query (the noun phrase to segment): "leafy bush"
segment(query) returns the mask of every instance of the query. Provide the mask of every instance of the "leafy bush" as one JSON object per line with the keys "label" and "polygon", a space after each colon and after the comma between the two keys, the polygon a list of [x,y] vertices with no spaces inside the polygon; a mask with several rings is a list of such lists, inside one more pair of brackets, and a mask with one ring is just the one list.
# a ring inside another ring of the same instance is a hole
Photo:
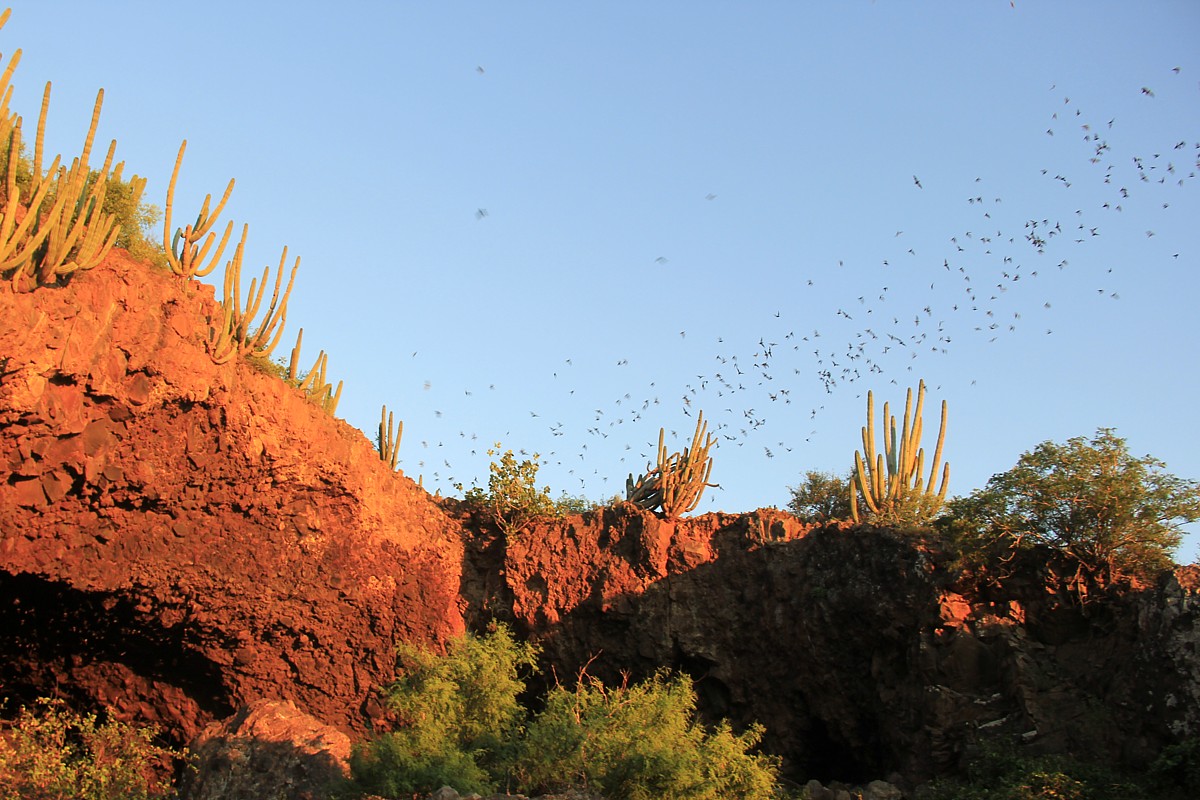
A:
{"label": "leafy bush", "polygon": [[949,515],[959,521],[961,538],[967,547],[983,552],[1009,551],[1036,546],[1048,546],[1077,564],[1080,578],[1110,582],[1121,574],[1147,578],[1171,563],[1171,555],[1181,541],[1180,525],[1200,519],[1200,485],[1163,472],[1164,463],[1148,456],[1137,458],[1129,454],[1125,441],[1111,429],[1101,428],[1090,441],[1078,436],[1061,445],[1047,441],[1021,456],[1015,468],[990,478],[985,488],[949,503]]}
{"label": "leafy bush", "polygon": [[1014,744],[990,742],[966,763],[962,776],[940,779],[923,787],[916,796],[922,800],[1152,800],[1166,800],[1192,796],[1178,793],[1168,786],[1153,786],[1144,779],[1120,774],[1107,766],[1060,755],[1027,756],[1019,752]]}
{"label": "leafy bush", "polygon": [[536,484],[539,454],[534,453],[531,458],[518,462],[511,449],[500,453],[501,444],[497,442],[488,452],[489,456],[499,456],[499,461],[492,461],[489,466],[489,481],[487,491],[475,486],[464,494],[465,503],[485,509],[492,520],[507,537],[515,536],[536,517],[556,514],[556,506],[548,487],[538,488]]}
{"label": "leafy bush", "polygon": [[803,481],[797,487],[789,487],[792,497],[787,506],[797,518],[806,523],[820,523],[851,518],[850,494],[853,483],[853,472],[843,477],[831,472],[810,471],[806,473]]}
{"label": "leafy bush", "polygon": [[[553,501],[554,507],[553,511],[556,516],[564,516],[570,514],[580,514],[614,504],[612,501],[605,503],[592,500],[582,495],[572,496],[564,490],[557,499]],[[616,502],[621,501],[617,497]]]}
{"label": "leafy bush", "polygon": [[127,250],[132,257],[162,269],[169,269],[165,253],[160,245],[154,244],[153,229],[161,219],[161,208],[141,201],[142,180],[135,176],[129,181],[118,179],[109,179],[102,211],[115,215],[120,231],[116,240],[116,246]]}
{"label": "leafy bush", "polygon": [[1165,785],[1184,787],[1200,787],[1200,737],[1192,737],[1164,749],[1151,768],[1151,774],[1156,780]]}
{"label": "leafy bush", "polygon": [[179,752],[153,744],[156,731],[153,727],[136,728],[116,721],[98,722],[96,714],[82,716],[67,709],[62,701],[41,698],[34,708],[23,708],[0,739],[0,800],[147,800],[171,795],[170,781],[163,779]]}
{"label": "leafy bush", "polygon": [[461,791],[489,792],[495,789],[493,776],[504,777],[511,761],[513,744],[520,733],[526,714],[516,698],[524,688],[522,674],[532,670],[538,652],[533,645],[517,643],[508,629],[500,625],[488,637],[465,636],[451,641],[444,656],[407,644],[399,646],[399,679],[386,690],[388,704],[399,717],[401,729],[375,739],[356,749],[351,762],[354,779],[368,791],[390,796],[411,792],[431,792],[448,783]]}
{"label": "leafy bush", "polygon": [[724,722],[711,731],[694,721],[695,695],[687,678],[660,674],[641,684],[610,689],[586,677],[575,691],[552,689],[542,712],[526,727],[527,713],[517,700],[524,687],[522,676],[532,669],[538,651],[532,645],[517,643],[507,628],[501,626],[485,637],[466,636],[451,642],[444,657],[410,646],[400,647],[400,679],[386,690],[389,704],[400,720],[400,728],[356,747],[350,762],[356,784],[365,791],[391,797],[432,791],[449,784],[461,792],[491,793],[499,785],[529,792],[580,788],[630,800],[653,797],[692,798],[767,797],[773,794],[778,767],[777,760],[748,752],[758,744],[763,730],[757,726],[738,736]]}
{"label": "leafy bush", "polygon": [[550,692],[545,709],[530,725],[515,770],[527,792],[556,792],[581,788],[631,800],[663,797],[705,799],[772,796],[779,768],[774,758],[748,753],[761,740],[761,726],[736,736],[724,722],[710,732],[694,721],[695,694],[688,679],[660,674],[642,683],[610,689],[595,679],[584,678],[573,692],[559,686]]}

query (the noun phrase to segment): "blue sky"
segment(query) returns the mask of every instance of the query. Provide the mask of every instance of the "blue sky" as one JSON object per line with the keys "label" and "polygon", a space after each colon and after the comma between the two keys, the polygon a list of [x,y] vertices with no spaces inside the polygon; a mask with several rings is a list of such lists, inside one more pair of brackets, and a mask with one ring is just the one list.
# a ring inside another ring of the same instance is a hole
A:
{"label": "blue sky", "polygon": [[[250,225],[247,267],[277,264],[282,246],[302,258],[280,356],[304,327],[305,362],[326,350],[332,377],[346,381],[338,416],[373,436],[382,403],[405,421],[400,466],[431,489],[486,481],[489,445],[542,454],[541,478],[554,491],[607,499],[649,460],[662,425],[674,450],[687,444],[701,409],[718,437],[712,488],[697,511],[783,507],[806,469],[845,470],[859,445],[867,390],[897,406],[921,377],[928,383],[927,427],[948,400],[951,494],[968,494],[1038,444],[1112,428],[1180,477],[1200,478],[1196,306],[1199,289],[1200,6],[1190,2],[504,3],[204,3],[190,16],[174,3],[15,2],[0,50],[24,49],[12,106],[33,121],[45,81],[53,81],[47,149],[77,155],[97,89],[106,89],[100,137],[149,182],[146,198],[161,205],[180,140],[189,142],[176,199],[180,221],[237,178],[225,218]],[[1191,534],[1179,559],[1195,559],[1200,536]]]}

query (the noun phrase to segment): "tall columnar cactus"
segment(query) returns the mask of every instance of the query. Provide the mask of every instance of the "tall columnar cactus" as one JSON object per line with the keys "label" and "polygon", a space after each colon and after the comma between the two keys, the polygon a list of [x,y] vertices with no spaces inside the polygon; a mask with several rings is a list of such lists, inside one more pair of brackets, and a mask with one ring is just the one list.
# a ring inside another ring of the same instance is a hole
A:
{"label": "tall columnar cactus", "polygon": [[[109,180],[120,180],[122,165],[118,165],[110,177],[116,143],[111,143],[101,170],[92,170],[89,161],[103,101],[103,89],[98,94],[83,150],[68,168],[61,165],[59,156],[44,174],[41,167],[43,139],[51,86],[46,84],[39,119],[34,157],[27,191],[31,199],[23,203],[17,179],[17,170],[21,155],[21,118],[7,110],[11,89],[9,81],[19,58],[19,50],[0,77],[0,141],[7,140],[7,166],[5,178],[5,200],[0,216],[0,277],[10,279],[15,290],[28,290],[40,285],[55,284],[73,273],[91,268],[100,263],[116,241],[119,231],[114,215],[102,211]],[[8,19],[0,16],[0,27]]]}
{"label": "tall columnar cactus", "polygon": [[301,259],[297,257],[286,288],[281,295],[282,279],[287,257],[287,248],[284,247],[276,277],[274,291],[263,321],[251,332],[252,321],[260,309],[270,271],[270,267],[265,267],[261,280],[252,278],[244,309],[241,298],[241,271],[248,226],[244,226],[241,239],[236,247],[232,260],[226,264],[224,280],[224,293],[221,305],[226,312],[226,334],[236,343],[239,350],[249,356],[267,358],[277,345],[286,322],[287,304]]}
{"label": "tall columnar cactus", "polygon": [[395,471],[398,463],[398,452],[403,430],[403,422],[394,420],[393,414],[387,411],[386,405],[383,405],[377,440],[377,449],[382,460],[389,465],[390,469]]}
{"label": "tall columnar cactus", "polygon": [[888,522],[923,522],[932,517],[942,505],[947,491],[950,470],[948,462],[943,467],[940,488],[934,489],[946,431],[947,403],[942,401],[940,429],[927,480],[923,478],[924,452],[920,445],[923,428],[922,416],[925,384],[920,380],[915,410],[911,387],[907,393],[901,433],[897,438],[895,417],[889,414],[889,405],[884,403],[884,453],[875,453],[874,408],[873,393],[868,392],[867,409],[867,425],[862,428],[863,452],[855,451],[855,471],[850,493],[852,515],[855,522],[860,521],[858,498],[859,493],[875,519]]}
{"label": "tall columnar cactus", "polygon": [[[50,231],[36,267],[36,283],[52,284],[62,276],[97,265],[112,247],[119,233],[114,214],[105,214],[102,210],[109,180],[120,180],[123,164],[117,165],[110,178],[116,144],[115,140],[111,142],[101,169],[94,177],[88,163],[103,103],[103,90],[99,90],[82,154],[72,162],[70,169],[61,166],[55,179],[54,194],[66,194],[67,202],[54,208],[42,222]],[[39,124],[39,140],[42,132]]]}
{"label": "tall columnar cactus", "polygon": [[660,428],[656,467],[647,466],[647,472],[635,482],[631,473],[626,481],[627,500],[649,510],[661,509],[666,519],[674,519],[696,508],[705,488],[716,484],[709,483],[713,461],[708,452],[717,439],[707,432],[707,426],[700,412],[691,448],[668,455],[665,445],[665,429]]}
{"label": "tall columnar cactus", "polygon": [[236,182],[231,178],[219,203],[210,211],[212,195],[206,195],[196,222],[171,232],[171,225],[175,187],[187,143],[184,139],[180,147],[169,184],[164,212],[163,246],[172,271],[185,280],[195,277],[205,277],[213,271],[220,259],[233,229],[233,222],[229,221],[218,246],[210,257],[209,252],[216,240],[216,233],[211,229],[230,196]]}

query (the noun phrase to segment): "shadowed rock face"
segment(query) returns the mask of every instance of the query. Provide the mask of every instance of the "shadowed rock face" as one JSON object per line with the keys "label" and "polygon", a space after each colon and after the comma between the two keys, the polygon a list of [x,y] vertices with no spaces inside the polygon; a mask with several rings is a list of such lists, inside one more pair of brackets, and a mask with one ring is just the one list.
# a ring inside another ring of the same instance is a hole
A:
{"label": "shadowed rock face", "polygon": [[508,546],[503,563],[504,586],[494,592],[492,608],[510,602],[514,621],[543,642],[548,663],[560,677],[571,678],[581,669],[609,680],[644,676],[666,664],[694,677],[703,712],[744,725],[756,720],[767,726],[765,744],[798,776],[866,780],[897,771],[916,781],[954,768],[972,738],[993,735],[1020,740],[1032,752],[1068,752],[1144,766],[1168,742],[1200,732],[1200,568],[1185,566],[1145,591],[1122,590],[1080,606],[1056,589],[1062,583],[1043,561],[989,596],[951,582],[930,552],[914,540],[884,531],[803,527],[785,513],[767,510],[736,516],[713,514],[671,524],[627,506],[532,529]]}
{"label": "shadowed rock face", "polygon": [[212,289],[130,264],[118,253],[65,287],[20,294],[0,290],[0,530],[0,646],[7,655],[0,678],[6,692],[20,697],[57,692],[167,726],[183,738],[254,698],[290,699],[324,721],[361,731],[372,712],[372,689],[393,675],[395,639],[437,642],[463,629],[457,603],[461,550],[456,528],[412,481],[389,472],[361,433],[327,416],[292,389],[238,360],[216,366],[205,352],[206,321],[214,316]]}
{"label": "shadowed rock face", "polygon": [[451,516],[406,477],[389,472],[364,436],[241,360],[216,366],[204,350],[208,321],[216,318],[212,290],[131,264],[118,252],[65,287],[17,295],[0,287],[0,653],[0,688],[13,701],[54,693],[87,708],[108,707],[121,718],[160,723],[180,742],[258,699],[285,700],[325,724],[359,735],[380,715],[374,688],[393,679],[395,640],[437,643],[473,624],[502,619],[544,644],[546,679],[570,681],[583,668],[604,679],[640,678],[666,666],[693,676],[705,715],[766,724],[766,744],[797,776],[865,780],[898,771],[914,781],[952,767],[972,736],[1016,737],[1034,751],[1077,751],[1142,765],[1165,744],[1200,732],[1200,568],[1181,568],[1154,587],[1094,598],[1083,608],[1061,593],[1053,570],[1037,562],[1000,587],[955,586],[934,555],[913,539],[873,530],[806,527],[775,509],[666,522],[628,505],[538,524],[506,543],[478,519]]}

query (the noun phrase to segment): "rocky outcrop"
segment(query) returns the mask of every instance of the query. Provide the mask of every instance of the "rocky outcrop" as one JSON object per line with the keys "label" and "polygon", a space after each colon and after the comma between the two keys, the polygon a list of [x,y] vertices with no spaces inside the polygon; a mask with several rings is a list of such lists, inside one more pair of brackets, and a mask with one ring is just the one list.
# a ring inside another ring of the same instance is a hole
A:
{"label": "rocky outcrop", "polygon": [[457,602],[462,547],[455,526],[416,484],[388,470],[361,433],[325,414],[296,391],[239,358],[219,366],[205,353],[208,320],[216,317],[211,288],[148,269],[116,251],[103,264],[61,287],[20,294],[0,289],[0,613],[1,685],[16,698],[57,691],[132,718],[161,723],[186,741],[205,724],[259,698],[288,699],[325,722],[361,731],[372,713],[373,689],[392,676],[395,639],[436,642],[463,629]]}
{"label": "rocky outcrop", "polygon": [[513,622],[540,640],[553,675],[568,679],[582,669],[606,679],[646,675],[665,665],[693,676],[704,712],[745,725],[757,719],[767,727],[765,743],[796,776],[864,781],[897,772],[916,782],[956,767],[971,741],[995,735],[1021,742],[1031,752],[1074,753],[1142,766],[1165,744],[1198,732],[1200,655],[1196,645],[1200,606],[1196,568],[1183,568],[1143,592],[1125,589],[1081,603],[1061,591],[1052,569],[1012,582],[1005,598],[954,583],[920,541],[879,530],[804,527],[782,512],[766,510],[738,516],[714,514],[670,524],[628,505],[530,530],[508,545],[502,569],[505,585],[492,591],[490,607],[509,597]]}
{"label": "rocky outcrop", "polygon": [[293,703],[262,700],[245,707],[228,720],[209,725],[189,747],[193,758],[184,775],[180,792],[180,800],[229,800],[233,798],[254,798],[258,800],[286,800],[329,797],[342,786],[349,775],[350,739],[343,733],[299,711]]}

